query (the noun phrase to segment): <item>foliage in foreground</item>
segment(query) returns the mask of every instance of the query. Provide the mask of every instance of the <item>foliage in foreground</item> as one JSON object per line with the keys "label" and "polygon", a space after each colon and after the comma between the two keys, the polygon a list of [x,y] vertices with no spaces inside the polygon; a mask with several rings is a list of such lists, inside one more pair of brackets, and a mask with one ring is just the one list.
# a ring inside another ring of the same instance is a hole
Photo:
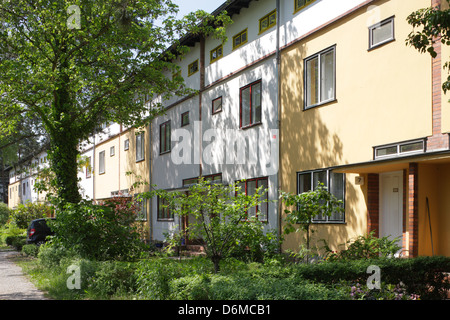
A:
{"label": "foliage in foreground", "polygon": [[96,205],[89,202],[81,202],[78,204],[66,204],[61,211],[57,213],[57,219],[51,222],[51,227],[55,234],[52,240],[55,247],[59,247],[62,250],[71,250],[83,258],[97,260],[132,260],[139,256],[144,248],[136,222],[137,209],[133,202],[129,202],[126,198],[115,198],[102,205]]}
{"label": "foliage in foreground", "polygon": [[169,192],[165,190],[154,190],[142,195],[147,198],[158,196],[164,204],[160,206],[175,215],[190,220],[186,231],[182,230],[167,236],[172,246],[179,246],[182,238],[187,237],[192,240],[202,239],[207,256],[213,263],[215,273],[219,272],[221,260],[237,254],[242,255],[246,250],[250,257],[262,260],[263,256],[273,254],[278,250],[280,240],[277,236],[276,232],[264,230],[264,223],[258,218],[261,214],[261,205],[266,202],[265,195],[268,191],[261,186],[252,194],[247,194],[241,187],[239,182],[229,185],[215,184],[201,177],[197,183],[189,187],[189,192]]}
{"label": "foliage in foreground", "polygon": [[[450,272],[450,257],[422,257],[411,259],[386,258],[378,259],[351,260],[308,264],[291,264],[282,259],[267,260],[263,263],[254,262],[248,263],[232,258],[222,259],[220,273],[214,273],[213,263],[209,259],[202,257],[182,260],[159,256],[147,257],[135,262],[111,261],[96,261],[82,258],[69,251],[47,244],[40,247],[38,258],[31,261],[27,271],[36,279],[40,288],[47,291],[56,299],[110,299],[191,300],[253,300],[257,299],[272,300],[346,300],[367,299],[400,300],[423,299],[445,299],[446,291],[450,289],[450,285],[443,272]],[[80,266],[81,273],[81,290],[69,290],[66,283],[68,278],[67,268],[72,265]],[[371,265],[379,266],[381,271],[381,289],[369,289],[367,285],[368,276],[367,269]]]}

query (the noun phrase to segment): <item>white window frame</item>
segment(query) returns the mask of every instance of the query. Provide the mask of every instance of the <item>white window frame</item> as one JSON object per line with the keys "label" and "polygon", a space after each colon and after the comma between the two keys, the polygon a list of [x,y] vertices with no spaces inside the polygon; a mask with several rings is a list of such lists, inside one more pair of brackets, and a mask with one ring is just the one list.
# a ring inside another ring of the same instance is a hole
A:
{"label": "white window frame", "polygon": [[[301,193],[300,187],[301,183],[300,182],[300,176],[305,175],[311,174],[310,180],[311,179],[310,183],[312,191],[318,186],[314,184],[314,175],[321,174],[326,174],[326,180],[324,183],[325,187],[332,193],[333,181],[332,177],[333,169],[321,169],[319,170],[314,170],[299,172],[297,174],[297,194]],[[311,222],[319,224],[321,223],[336,224],[340,224],[345,223],[346,218],[345,211],[346,186],[346,178],[345,174],[342,174],[343,182],[343,191],[342,195],[338,195],[332,194],[336,197],[343,202],[343,206],[344,210],[342,213],[342,219],[333,219],[333,216],[330,217],[326,216],[322,218],[314,217]],[[305,190],[301,192],[306,192],[311,190]]]}
{"label": "white window frame", "polygon": [[137,162],[145,160],[145,137],[144,132],[142,132],[136,135],[136,162]]}
{"label": "white window frame", "polygon": [[[304,110],[308,109],[336,100],[336,45],[334,45],[317,53],[305,59],[304,60]],[[321,57],[333,51],[333,72],[332,76],[333,86],[333,96],[327,99],[322,99],[321,95],[323,78],[322,77],[322,58]],[[317,58],[318,60],[318,75],[319,79],[317,84],[318,86],[317,92],[318,94],[318,102],[308,104],[309,97],[308,94],[308,69],[307,67],[308,63]]]}
{"label": "white window frame", "polygon": [[[426,150],[426,146],[425,139],[417,139],[419,140],[414,140],[402,142],[391,144],[374,147],[374,160],[376,160],[388,158],[392,158],[411,155],[424,153]],[[421,143],[423,148],[419,149],[410,151],[402,151],[402,147],[404,147],[410,145],[418,144]],[[378,151],[382,150],[383,149],[396,149],[396,151],[397,152],[384,155],[378,155]]]}
{"label": "white window frame", "polygon": [[106,170],[105,165],[105,152],[104,150],[100,152],[99,153],[99,174],[104,174]]}
{"label": "white window frame", "polygon": [[[394,21],[395,15],[384,20],[369,27],[369,50],[371,50],[381,46],[387,43],[391,42],[395,40],[395,26]],[[373,34],[374,30],[389,23],[391,23],[391,37],[382,41],[378,43],[373,43],[374,39]]]}

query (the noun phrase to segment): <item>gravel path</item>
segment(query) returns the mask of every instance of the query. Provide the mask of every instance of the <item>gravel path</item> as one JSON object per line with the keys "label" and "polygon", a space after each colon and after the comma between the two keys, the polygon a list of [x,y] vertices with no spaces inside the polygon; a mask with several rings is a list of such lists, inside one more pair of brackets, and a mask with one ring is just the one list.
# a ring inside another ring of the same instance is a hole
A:
{"label": "gravel path", "polygon": [[47,300],[43,293],[36,288],[24,275],[21,268],[10,260],[7,258],[19,254],[15,251],[9,250],[0,250],[0,300]]}

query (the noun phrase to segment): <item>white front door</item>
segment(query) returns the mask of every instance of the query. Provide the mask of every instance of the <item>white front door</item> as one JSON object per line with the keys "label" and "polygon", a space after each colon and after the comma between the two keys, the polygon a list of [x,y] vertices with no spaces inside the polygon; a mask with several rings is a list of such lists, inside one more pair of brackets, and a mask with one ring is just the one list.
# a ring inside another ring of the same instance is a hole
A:
{"label": "white front door", "polygon": [[403,171],[393,172],[380,174],[380,219],[379,223],[380,229],[380,237],[389,237],[391,240],[398,237],[399,239],[398,245],[402,246],[403,222]]}

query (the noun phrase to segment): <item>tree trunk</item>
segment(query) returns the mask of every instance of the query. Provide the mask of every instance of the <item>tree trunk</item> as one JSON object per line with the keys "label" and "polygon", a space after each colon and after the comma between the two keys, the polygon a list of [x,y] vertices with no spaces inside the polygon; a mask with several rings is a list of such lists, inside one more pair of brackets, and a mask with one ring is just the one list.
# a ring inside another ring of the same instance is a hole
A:
{"label": "tree trunk", "polygon": [[76,138],[72,135],[70,130],[61,130],[60,136],[52,136],[50,155],[51,167],[56,177],[53,183],[57,191],[58,198],[64,203],[68,202],[71,203],[78,203],[81,199],[78,187],[77,168],[78,142]]}
{"label": "tree trunk", "polygon": [[51,168],[55,175],[55,181],[52,183],[56,189],[58,198],[63,203],[78,203],[81,199],[78,187],[77,167],[78,145],[80,134],[77,124],[72,121],[73,104],[67,86],[69,82],[69,77],[62,71],[59,87],[55,92],[53,106],[53,112],[55,126],[50,131],[51,140],[49,157],[51,161]]}
{"label": "tree trunk", "polygon": [[216,274],[220,271],[220,267],[219,265],[221,258],[220,256],[216,255],[214,256],[212,256],[211,259],[213,263],[214,267],[214,273]]}

